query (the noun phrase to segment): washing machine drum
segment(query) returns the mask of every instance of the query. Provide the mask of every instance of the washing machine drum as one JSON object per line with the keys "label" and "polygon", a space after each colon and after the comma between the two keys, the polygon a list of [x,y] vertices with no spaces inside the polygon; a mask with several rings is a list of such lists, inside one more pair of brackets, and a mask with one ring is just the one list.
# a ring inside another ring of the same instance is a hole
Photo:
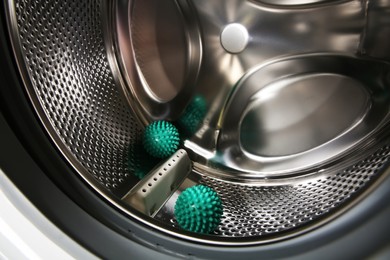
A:
{"label": "washing machine drum", "polygon": [[[67,0],[57,1],[17,0],[4,3],[5,35],[10,47],[9,54],[21,85],[12,87],[25,101],[24,108],[34,112],[30,118],[43,134],[38,138],[45,139],[62,164],[63,169],[45,171],[52,180],[90,213],[130,241],[140,241],[157,250],[201,257],[218,257],[229,252],[231,257],[256,257],[267,251],[268,256],[288,257],[292,247],[295,255],[322,245],[317,243],[303,249],[297,241],[312,241],[328,232],[329,237],[321,238],[323,243],[346,228],[354,229],[363,216],[372,215],[368,200],[386,184],[389,173],[387,163],[390,156],[389,122],[390,88],[390,1],[289,1],[123,0],[113,1]],[[190,225],[182,224],[182,214],[174,211],[176,203],[185,190],[201,185],[209,187],[221,204],[222,211],[202,192],[192,194],[215,214],[216,224],[209,230],[208,212],[185,213]],[[22,107],[16,101],[3,110],[14,114]],[[30,138],[22,138],[29,147],[35,141]],[[376,203],[387,205],[383,198],[377,197]],[[39,162],[43,165],[49,164],[49,156]],[[388,235],[382,234],[382,241],[388,241]],[[76,196],[84,193],[88,192],[88,197]]]}

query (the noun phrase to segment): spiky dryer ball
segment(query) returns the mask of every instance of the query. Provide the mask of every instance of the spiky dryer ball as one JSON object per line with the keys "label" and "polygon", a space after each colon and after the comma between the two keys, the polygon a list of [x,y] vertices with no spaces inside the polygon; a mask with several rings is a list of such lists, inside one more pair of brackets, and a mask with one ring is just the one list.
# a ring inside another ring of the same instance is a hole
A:
{"label": "spiky dryer ball", "polygon": [[215,191],[210,187],[202,185],[197,185],[186,189],[181,193],[176,202],[174,212],[177,221],[180,227],[186,230],[194,232],[207,234],[213,232],[219,224],[223,211],[222,203],[221,200]]}
{"label": "spiky dryer ball", "polygon": [[178,148],[180,139],[178,131],[176,127],[170,123],[165,121],[155,121],[148,125],[145,130],[144,135],[143,144],[146,151],[151,155],[157,158],[164,158],[168,157],[174,153]]}
{"label": "spiky dryer ball", "polygon": [[159,159],[153,157],[148,154],[145,150],[141,142],[137,142],[133,144],[132,143],[129,147],[128,158],[128,170],[141,180],[145,175],[146,175],[158,164],[159,160]]}
{"label": "spiky dryer ball", "polygon": [[194,134],[198,129],[206,114],[207,110],[207,105],[206,101],[202,96],[198,95],[197,94],[187,107],[184,112],[182,116],[179,118],[178,123],[181,128],[181,130],[183,129],[186,135],[190,136]]}

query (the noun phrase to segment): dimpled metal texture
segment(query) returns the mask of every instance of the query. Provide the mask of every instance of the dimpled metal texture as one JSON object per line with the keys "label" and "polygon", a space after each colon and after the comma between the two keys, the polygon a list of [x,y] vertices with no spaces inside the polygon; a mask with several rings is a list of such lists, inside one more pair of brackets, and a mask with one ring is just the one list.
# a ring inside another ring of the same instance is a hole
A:
{"label": "dimpled metal texture", "polygon": [[307,180],[289,185],[271,186],[255,186],[241,185],[224,182],[204,176],[200,182],[213,188],[221,198],[224,206],[224,211],[220,225],[214,233],[215,235],[233,237],[246,237],[270,235],[295,229],[334,212],[350,201],[374,180],[384,167],[390,156],[390,145],[386,145],[365,159],[335,174],[318,178],[312,181]]}
{"label": "dimpled metal texture", "polygon": [[119,196],[128,190],[129,185],[134,177],[129,172],[128,165],[128,146],[141,138],[141,132],[129,108],[121,97],[119,88],[115,85],[113,76],[109,67],[104,43],[101,8],[101,1],[71,1],[55,0],[27,1],[15,1],[15,6],[18,26],[23,53],[34,90],[45,113],[56,133],[69,150],[94,178],[111,191]]}

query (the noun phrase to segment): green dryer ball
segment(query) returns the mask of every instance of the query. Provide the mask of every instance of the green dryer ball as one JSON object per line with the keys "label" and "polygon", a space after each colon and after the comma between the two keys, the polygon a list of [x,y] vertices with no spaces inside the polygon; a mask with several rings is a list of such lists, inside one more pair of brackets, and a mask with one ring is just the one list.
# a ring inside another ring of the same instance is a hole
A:
{"label": "green dryer ball", "polygon": [[179,145],[180,139],[178,131],[176,127],[172,124],[166,121],[155,121],[146,127],[144,133],[143,144],[146,151],[151,155],[157,158],[164,158],[168,157],[177,151]]}
{"label": "green dryer ball", "polygon": [[200,124],[203,120],[206,114],[207,110],[207,105],[206,101],[202,96],[198,95],[196,95],[187,107],[184,112],[182,116],[179,118],[178,123],[179,125],[189,137],[190,136],[192,135],[197,131]]}
{"label": "green dryer ball", "polygon": [[148,154],[145,150],[141,142],[137,142],[135,143],[130,145],[129,148],[127,165],[128,163],[128,170],[132,173],[138,178],[141,179],[145,176],[159,163],[159,159],[153,157]]}
{"label": "green dryer ball", "polygon": [[197,185],[186,189],[181,193],[176,202],[174,210],[175,217],[180,227],[186,230],[199,233],[207,234],[213,232],[219,224],[223,211],[222,203],[221,200],[215,191],[210,187],[202,185]]}

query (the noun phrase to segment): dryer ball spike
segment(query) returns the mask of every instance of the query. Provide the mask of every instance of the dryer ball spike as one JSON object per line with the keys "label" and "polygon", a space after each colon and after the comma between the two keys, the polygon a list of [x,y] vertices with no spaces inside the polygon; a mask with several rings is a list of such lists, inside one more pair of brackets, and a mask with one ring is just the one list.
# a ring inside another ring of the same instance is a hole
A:
{"label": "dryer ball spike", "polygon": [[146,127],[144,134],[143,144],[146,151],[151,155],[157,158],[164,158],[168,157],[177,151],[179,145],[180,139],[178,131],[176,127],[172,124],[166,121],[155,121]]}
{"label": "dryer ball spike", "polygon": [[180,227],[189,231],[199,233],[208,234],[214,231],[219,224],[223,211],[222,203],[221,200],[215,191],[210,187],[203,185],[197,185],[186,189],[181,193],[176,202],[174,210],[175,217]]}

